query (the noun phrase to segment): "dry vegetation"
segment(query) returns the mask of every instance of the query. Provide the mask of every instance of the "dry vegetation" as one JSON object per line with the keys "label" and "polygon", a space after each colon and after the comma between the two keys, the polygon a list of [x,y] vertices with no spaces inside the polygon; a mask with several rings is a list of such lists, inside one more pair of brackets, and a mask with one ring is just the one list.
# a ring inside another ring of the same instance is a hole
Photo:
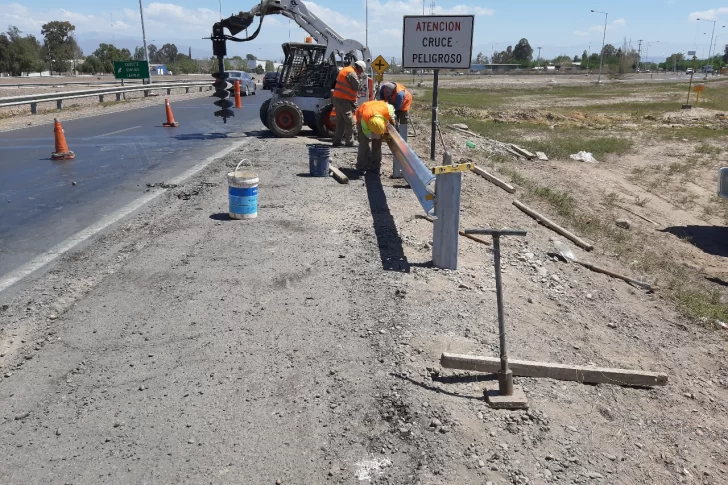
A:
{"label": "dry vegetation", "polygon": [[[465,123],[477,134],[503,142],[515,143],[532,151],[543,151],[551,158],[549,162],[528,161],[494,153],[482,142],[475,151],[464,148],[467,136],[449,132],[448,141],[457,153],[492,168],[519,187],[518,197],[529,201],[560,222],[597,243],[598,252],[615,260],[625,271],[657,285],[661,294],[670,299],[687,317],[708,325],[728,321],[727,266],[728,202],[715,196],[718,168],[726,166],[728,134],[728,81],[709,82],[698,109],[680,110],[688,92],[686,83],[626,84],[471,88],[449,87],[440,91],[440,116],[442,124]],[[429,118],[431,90],[424,88],[417,90],[416,115],[422,125]],[[582,150],[593,153],[599,165],[570,161],[569,155]],[[630,231],[618,228],[614,221],[623,217],[633,222]],[[634,213],[656,222],[652,224]]]}

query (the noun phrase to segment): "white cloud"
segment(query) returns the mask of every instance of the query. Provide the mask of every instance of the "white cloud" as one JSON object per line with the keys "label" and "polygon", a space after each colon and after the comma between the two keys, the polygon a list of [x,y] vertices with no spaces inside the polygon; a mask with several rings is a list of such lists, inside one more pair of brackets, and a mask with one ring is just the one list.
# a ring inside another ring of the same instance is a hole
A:
{"label": "white cloud", "polygon": [[[585,30],[578,30],[574,32],[574,35],[581,36],[588,36],[597,33],[604,33],[604,24],[600,25],[594,25],[589,27]],[[620,18],[608,23],[607,28],[606,26],[607,31],[615,30],[620,28],[626,26],[626,21],[624,18]]]}
{"label": "white cloud", "polygon": [[699,11],[693,12],[688,15],[688,21],[695,21],[698,19],[712,20],[716,20],[718,16],[724,15],[728,15],[728,7],[723,7],[715,9],[711,9],[704,11]]}

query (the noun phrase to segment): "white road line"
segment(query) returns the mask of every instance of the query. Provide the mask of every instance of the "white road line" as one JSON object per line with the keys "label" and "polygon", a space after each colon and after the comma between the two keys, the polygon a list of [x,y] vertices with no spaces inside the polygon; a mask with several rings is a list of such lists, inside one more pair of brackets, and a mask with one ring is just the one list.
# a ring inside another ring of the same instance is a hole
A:
{"label": "white road line", "polygon": [[[52,262],[77,246],[145,205],[163,194],[167,190],[158,190],[153,192],[147,193],[113,213],[106,216],[99,221],[95,223],[13,271],[0,279],[0,293],[35,272]],[[228,154],[246,144],[248,139],[236,143],[206,159],[168,182],[170,184],[179,184],[203,169],[215,160]]]}
{"label": "white road line", "polygon": [[141,128],[141,126],[135,126],[133,127],[127,128],[108,133],[91,137],[91,139],[103,137],[112,135],[128,131],[139,128]]}

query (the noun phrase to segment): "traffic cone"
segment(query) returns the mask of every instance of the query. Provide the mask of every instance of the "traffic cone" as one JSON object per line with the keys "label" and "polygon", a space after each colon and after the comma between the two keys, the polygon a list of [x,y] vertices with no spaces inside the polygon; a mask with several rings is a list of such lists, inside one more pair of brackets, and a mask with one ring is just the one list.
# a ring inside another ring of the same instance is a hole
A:
{"label": "traffic cone", "polygon": [[240,87],[240,82],[238,79],[235,83],[234,94],[235,92],[235,103],[234,107],[237,108],[242,108],[241,98]]}
{"label": "traffic cone", "polygon": [[70,151],[67,144],[62,126],[58,119],[54,118],[55,151],[51,155],[51,160],[68,160],[76,158],[74,152]]}
{"label": "traffic cone", "polygon": [[175,127],[179,126],[179,123],[174,120],[174,117],[172,112],[171,107],[167,98],[165,98],[166,114],[167,121],[163,124],[163,126],[168,127]]}

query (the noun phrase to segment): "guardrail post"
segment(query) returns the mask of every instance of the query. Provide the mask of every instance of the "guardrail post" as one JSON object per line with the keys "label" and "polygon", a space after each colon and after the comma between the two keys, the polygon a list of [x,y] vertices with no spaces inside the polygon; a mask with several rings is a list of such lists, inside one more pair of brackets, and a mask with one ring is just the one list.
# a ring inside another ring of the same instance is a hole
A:
{"label": "guardrail post", "polygon": [[101,94],[99,96],[99,103],[103,103],[104,101],[104,96],[105,95]]}
{"label": "guardrail post", "polygon": [[185,88],[186,94],[190,94],[189,93],[190,88],[188,87]]}
{"label": "guardrail post", "polygon": [[167,88],[167,95],[171,95],[171,88]]}
{"label": "guardrail post", "polygon": [[122,93],[116,93],[116,100],[117,102],[121,101],[121,97]]}
{"label": "guardrail post", "polygon": [[[447,173],[440,173],[436,175],[435,202],[435,218],[433,228],[433,264],[436,268],[457,270],[459,233],[459,227],[462,175],[462,171],[454,171]],[[445,167],[452,166],[452,155],[447,151],[442,159]]]}
{"label": "guardrail post", "polygon": [[203,91],[203,87],[201,85],[199,88],[199,92],[202,92]]}
{"label": "guardrail post", "polygon": [[37,103],[33,102],[35,103],[30,103],[31,114],[37,114]]}
{"label": "guardrail post", "polygon": [[144,97],[149,97],[149,90],[144,90]]}
{"label": "guardrail post", "polygon": [[57,110],[62,110],[63,106],[63,101],[64,100],[60,99],[56,101],[57,105]]}

